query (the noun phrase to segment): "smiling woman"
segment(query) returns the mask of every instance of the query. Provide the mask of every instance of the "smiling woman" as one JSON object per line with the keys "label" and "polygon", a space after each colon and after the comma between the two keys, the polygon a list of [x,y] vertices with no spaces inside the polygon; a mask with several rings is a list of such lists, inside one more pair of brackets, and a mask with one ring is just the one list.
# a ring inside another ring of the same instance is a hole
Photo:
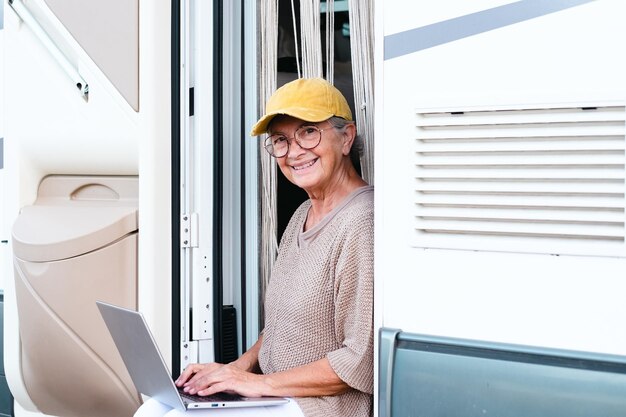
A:
{"label": "smiling woman", "polygon": [[[272,133],[270,137],[277,137],[281,138],[273,147],[274,151],[281,150],[282,156],[276,158],[279,167],[287,179],[307,192],[308,196],[315,202],[312,211],[314,215],[327,214],[329,205],[334,205],[332,201],[327,199],[327,194],[332,195],[332,199],[342,199],[350,192],[354,186],[365,186],[365,182],[359,177],[349,158],[351,148],[355,135],[354,124],[349,124],[342,130],[336,129],[327,121],[312,125],[308,122],[289,116],[280,115],[270,122],[270,131],[279,133]],[[281,132],[294,132],[292,142]],[[305,141],[298,138],[304,135],[309,138]]]}
{"label": "smiling woman", "polygon": [[[267,104],[266,114],[253,128],[252,135],[269,133],[264,145],[287,178],[306,192],[309,198],[295,211],[283,235],[265,296],[265,327],[257,342],[237,360],[227,365],[214,363],[189,365],[175,382],[186,392],[203,396],[225,391],[251,397],[266,396],[292,397],[290,404],[272,407],[272,415],[288,416],[365,417],[372,415],[373,366],[373,189],[358,174],[351,161],[350,155],[356,136],[356,128],[346,100],[338,90],[322,78],[296,80],[278,89]],[[147,411],[152,405],[145,404],[136,416],[152,416],[164,413]],[[203,415],[212,411],[197,411]]]}
{"label": "smiling woman", "polygon": [[337,201],[342,199],[354,189],[367,185],[359,175],[349,157],[356,137],[356,129],[348,103],[342,94],[331,84],[320,78],[294,80],[278,89],[268,102],[266,113],[253,128],[253,134],[270,133],[265,143],[265,149],[277,159],[278,165],[288,180],[306,191],[312,203],[312,207],[307,226],[311,225],[329,212]]}

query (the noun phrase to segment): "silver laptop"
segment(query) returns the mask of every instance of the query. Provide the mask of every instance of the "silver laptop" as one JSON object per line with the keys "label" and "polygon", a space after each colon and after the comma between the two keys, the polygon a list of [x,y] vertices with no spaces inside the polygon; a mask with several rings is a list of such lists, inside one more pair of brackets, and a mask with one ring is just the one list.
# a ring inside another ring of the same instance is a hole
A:
{"label": "silver laptop", "polygon": [[189,395],[185,393],[174,384],[173,380],[142,314],[138,312],[102,302],[96,302],[102,316],[117,347],[136,388],[140,392],[170,406],[181,410],[190,409],[222,408],[235,407],[254,407],[284,404],[289,400],[279,397],[269,397],[253,398],[223,393],[205,397]]}

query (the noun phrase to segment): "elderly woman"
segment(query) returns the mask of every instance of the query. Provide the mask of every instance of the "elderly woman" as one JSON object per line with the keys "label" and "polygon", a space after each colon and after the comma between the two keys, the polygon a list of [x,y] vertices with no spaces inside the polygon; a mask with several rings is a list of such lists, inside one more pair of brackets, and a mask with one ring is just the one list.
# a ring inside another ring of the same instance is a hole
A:
{"label": "elderly woman", "polygon": [[[285,396],[293,399],[288,405],[271,407],[271,415],[359,417],[372,415],[373,368],[373,189],[359,175],[349,158],[356,139],[356,128],[347,102],[338,90],[323,79],[297,79],[278,89],[268,102],[266,113],[253,128],[252,135],[267,133],[265,148],[276,160],[281,171],[291,182],[305,190],[309,198],[294,213],[281,240],[277,258],[267,289],[265,303],[265,328],[254,346],[235,361],[226,365],[215,363],[189,365],[175,383],[190,394],[207,395],[223,391],[233,392],[248,396]],[[237,415],[258,415],[259,410],[219,410]],[[215,409],[198,413],[214,416]]]}

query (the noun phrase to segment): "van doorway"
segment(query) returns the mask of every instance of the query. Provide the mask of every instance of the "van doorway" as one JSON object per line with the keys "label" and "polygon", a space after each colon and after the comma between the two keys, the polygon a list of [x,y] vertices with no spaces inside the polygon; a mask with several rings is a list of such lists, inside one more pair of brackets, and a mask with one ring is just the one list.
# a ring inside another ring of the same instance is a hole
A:
{"label": "van doorway", "polygon": [[[349,17],[347,1],[335,1],[333,36],[334,42],[334,77],[333,82],[346,98],[351,108],[353,115],[355,114],[349,28]],[[279,0],[277,71],[277,88],[298,78],[292,10],[292,0]],[[289,182],[279,170],[277,174],[277,237],[279,242],[293,213],[308,197],[305,191]],[[295,13],[296,25],[295,37],[301,40],[300,25],[300,0],[295,0],[293,4]],[[321,16],[321,32],[322,56],[327,57],[325,49],[326,29],[325,18]],[[359,161],[354,161],[357,169],[360,173]],[[324,8],[326,3],[322,2],[322,13],[325,13]],[[327,68],[324,62],[323,68]]]}

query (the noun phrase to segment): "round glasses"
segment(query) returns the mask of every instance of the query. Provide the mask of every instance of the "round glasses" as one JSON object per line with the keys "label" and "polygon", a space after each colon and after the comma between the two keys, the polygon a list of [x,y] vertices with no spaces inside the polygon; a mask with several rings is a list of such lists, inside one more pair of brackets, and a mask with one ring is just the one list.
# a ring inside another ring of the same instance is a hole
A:
{"label": "round glasses", "polygon": [[291,139],[294,139],[300,148],[308,150],[312,149],[318,146],[321,140],[321,133],[325,130],[313,125],[305,125],[297,129],[294,134],[293,138],[289,138],[285,135],[280,133],[269,135],[264,142],[264,148],[270,155],[276,158],[280,158],[288,155]]}

